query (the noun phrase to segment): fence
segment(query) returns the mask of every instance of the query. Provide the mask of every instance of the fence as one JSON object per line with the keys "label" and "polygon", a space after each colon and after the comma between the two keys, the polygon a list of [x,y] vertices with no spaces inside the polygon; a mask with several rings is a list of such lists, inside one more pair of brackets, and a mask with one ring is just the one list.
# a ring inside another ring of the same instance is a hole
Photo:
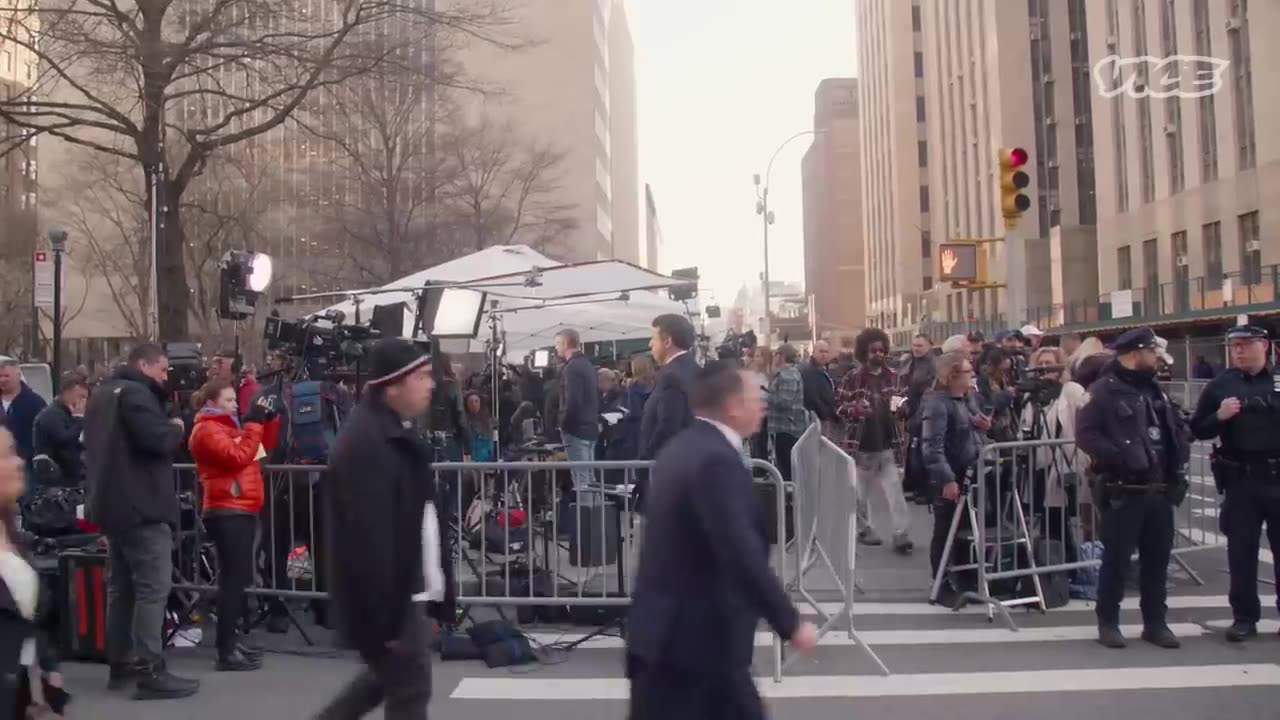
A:
{"label": "fence", "polygon": [[[446,522],[451,554],[447,557],[462,621],[476,607],[491,607],[503,617],[514,608],[519,622],[579,622],[606,627],[618,619],[631,601],[631,587],[643,529],[631,500],[637,479],[652,468],[649,462],[546,462],[450,463],[432,465]],[[268,490],[260,526],[258,584],[248,592],[267,599],[261,612],[284,612],[309,644],[311,640],[287,600],[322,601],[326,597],[323,469],[312,466],[267,466],[263,472]],[[190,612],[217,589],[217,557],[202,525],[194,466],[176,466],[176,482],[182,508],[174,586]],[[786,540],[788,487],[777,469],[758,459],[753,463],[757,486],[771,492],[771,532],[776,533],[776,565],[781,577],[789,577]],[[782,643],[775,635],[772,640],[774,678],[782,679]],[[599,629],[574,644],[586,642],[604,632]]]}
{"label": "fence", "polygon": [[[1045,611],[1070,595],[1072,582],[1087,578],[1078,572],[1100,567],[1100,513],[1084,475],[1088,462],[1069,439],[994,443],[981,449],[975,473],[955,507],[930,593],[931,601],[938,601],[944,583],[950,582],[963,597],[987,604],[988,620],[998,612],[1012,630],[1017,628],[1007,608],[1028,605]],[[1225,539],[1218,531],[1216,497],[1205,446],[1193,446],[1187,497],[1174,513],[1174,548],[1170,559],[1196,584],[1204,583],[1179,555],[1225,544]],[[1076,582],[1087,589],[1088,582]]]}

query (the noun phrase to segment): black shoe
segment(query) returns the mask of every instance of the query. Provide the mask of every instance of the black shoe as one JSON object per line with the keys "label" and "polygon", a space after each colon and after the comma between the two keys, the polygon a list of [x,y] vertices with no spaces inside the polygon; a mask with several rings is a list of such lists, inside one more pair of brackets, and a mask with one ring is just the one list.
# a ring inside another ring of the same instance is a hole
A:
{"label": "black shoe", "polygon": [[1143,629],[1142,639],[1146,642],[1165,649],[1177,649],[1181,647],[1180,641],[1166,624],[1162,623],[1161,624],[1147,627]]}
{"label": "black shoe", "polygon": [[290,618],[286,615],[271,615],[266,622],[266,629],[268,633],[275,634],[288,634],[291,625]]}
{"label": "black shoe", "polygon": [[137,689],[133,696],[135,700],[150,700],[177,699],[191,696],[197,693],[200,687],[199,681],[176,676],[168,672],[161,663],[149,668],[145,675],[138,681]]}
{"label": "black shoe", "polygon": [[237,649],[228,654],[219,657],[216,666],[217,671],[222,672],[246,672],[259,670],[262,666],[261,658],[253,658],[246,655]]}
{"label": "black shoe", "polygon": [[1258,636],[1258,632],[1256,623],[1252,622],[1237,620],[1232,625],[1226,632],[1226,638],[1228,642],[1236,643],[1240,643]]}
{"label": "black shoe", "polygon": [[1127,643],[1118,625],[1110,624],[1099,625],[1097,642],[1105,647],[1112,649],[1122,649],[1126,647]]}
{"label": "black shoe", "polygon": [[253,660],[261,659],[265,653],[264,647],[244,640],[239,642],[235,646],[235,650]]}
{"label": "black shoe", "polygon": [[146,663],[132,662],[111,665],[109,670],[108,691],[122,691],[135,683],[144,675],[147,668]]}

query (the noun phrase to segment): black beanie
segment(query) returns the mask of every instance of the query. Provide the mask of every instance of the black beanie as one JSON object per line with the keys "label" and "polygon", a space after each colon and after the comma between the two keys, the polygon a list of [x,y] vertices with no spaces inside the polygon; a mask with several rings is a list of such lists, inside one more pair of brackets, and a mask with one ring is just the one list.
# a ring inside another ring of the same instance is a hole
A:
{"label": "black beanie", "polygon": [[371,352],[371,378],[367,383],[372,386],[385,386],[397,383],[419,368],[430,363],[431,357],[423,353],[411,341],[401,338],[387,338],[377,341]]}

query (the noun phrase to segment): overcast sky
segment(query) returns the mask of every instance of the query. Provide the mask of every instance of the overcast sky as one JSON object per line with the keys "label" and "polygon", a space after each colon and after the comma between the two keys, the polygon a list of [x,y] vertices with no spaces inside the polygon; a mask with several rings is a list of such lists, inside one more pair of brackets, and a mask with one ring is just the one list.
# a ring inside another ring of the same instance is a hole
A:
{"label": "overcast sky", "polygon": [[[757,282],[764,263],[760,219],[755,214],[754,172],[763,175],[770,156],[790,135],[812,128],[814,90],[824,77],[852,77],[856,68],[853,1],[839,0],[627,0],[637,55],[640,161],[641,182],[652,185],[665,242],[660,259],[662,271],[694,265],[700,268],[704,288],[711,288],[719,302],[729,305],[744,282]],[[772,280],[803,280],[803,242],[800,161],[810,141],[806,136],[791,143],[774,163],[770,195],[777,222],[771,229],[770,270]]]}

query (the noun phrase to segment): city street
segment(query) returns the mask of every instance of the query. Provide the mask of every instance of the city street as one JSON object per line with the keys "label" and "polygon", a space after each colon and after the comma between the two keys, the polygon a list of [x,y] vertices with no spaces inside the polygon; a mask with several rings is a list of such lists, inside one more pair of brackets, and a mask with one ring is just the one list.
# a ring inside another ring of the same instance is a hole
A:
{"label": "city street", "polygon": [[[1126,602],[1124,619],[1131,644],[1125,651],[1108,651],[1095,644],[1092,604],[1077,602],[1045,614],[1014,610],[1020,632],[987,622],[980,607],[956,613],[924,604],[927,559],[923,546],[931,518],[923,508],[916,508],[914,536],[921,549],[907,561],[882,548],[864,548],[860,554],[862,595],[855,611],[858,631],[895,674],[880,678],[872,661],[842,633],[830,634],[814,656],[799,659],[781,684],[761,680],[775,717],[791,720],[847,720],[852,717],[921,720],[942,716],[1060,720],[1159,717],[1163,720],[1269,720],[1275,718],[1275,698],[1280,696],[1280,624],[1269,601],[1261,639],[1244,646],[1227,645],[1220,633],[1230,617],[1226,596],[1225,553],[1214,549],[1185,556],[1207,585],[1199,588],[1183,574],[1171,569],[1170,623],[1185,645],[1180,651],[1164,651],[1137,641],[1140,620],[1135,597]],[[140,704],[104,692],[105,668],[79,665],[66,671],[79,706],[74,716],[108,720],[267,718],[308,718],[357,670],[354,661],[311,649],[318,657],[269,653],[266,671],[241,675],[213,673],[210,649],[175,651],[174,669],[203,678],[203,690],[194,701]],[[619,638],[604,637],[568,654],[554,654],[542,665],[492,671],[478,662],[436,664],[433,716],[450,720],[486,720],[508,717],[524,720],[620,720],[625,717],[625,684]],[[547,643],[580,637],[582,630],[537,629],[537,639]],[[762,635],[755,668],[758,676],[770,675],[770,651]]]}

